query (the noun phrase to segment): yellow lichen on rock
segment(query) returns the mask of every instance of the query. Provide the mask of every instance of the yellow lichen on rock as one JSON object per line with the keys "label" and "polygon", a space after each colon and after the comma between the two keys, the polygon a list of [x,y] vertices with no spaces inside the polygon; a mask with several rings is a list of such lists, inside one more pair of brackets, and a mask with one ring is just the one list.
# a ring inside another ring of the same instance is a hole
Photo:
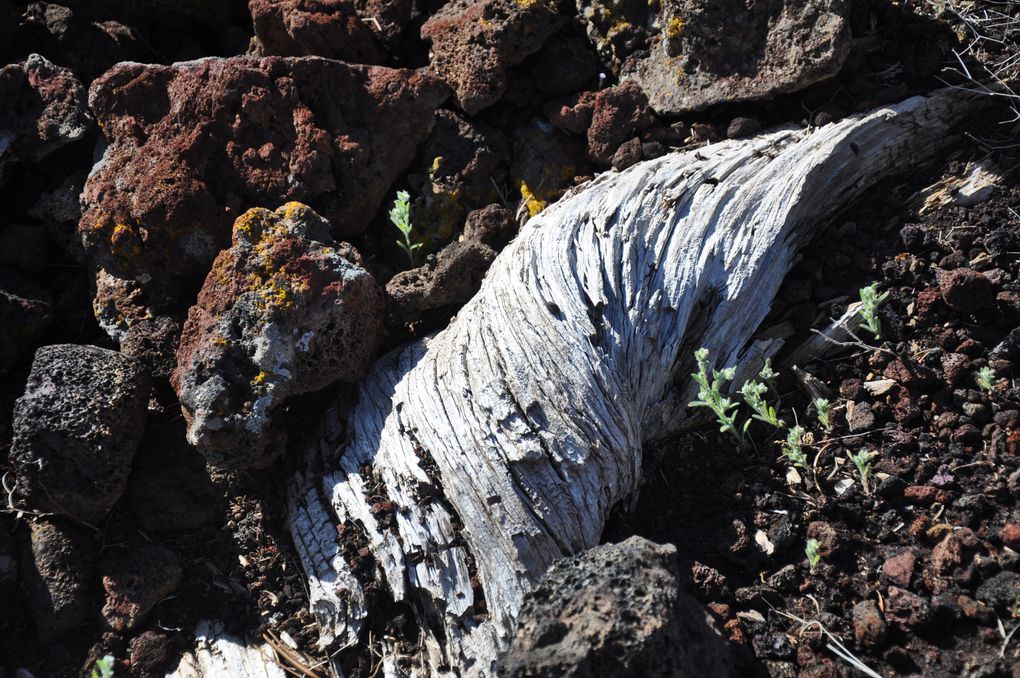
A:
{"label": "yellow lichen on rock", "polygon": [[524,181],[520,181],[519,189],[523,198],[530,217],[534,217],[547,207],[547,202],[538,198]]}

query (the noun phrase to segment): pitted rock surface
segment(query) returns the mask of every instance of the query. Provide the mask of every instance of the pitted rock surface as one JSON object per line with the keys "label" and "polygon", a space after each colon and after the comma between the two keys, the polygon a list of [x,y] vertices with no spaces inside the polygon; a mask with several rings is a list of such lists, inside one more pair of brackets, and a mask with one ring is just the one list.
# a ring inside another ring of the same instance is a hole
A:
{"label": "pitted rock surface", "polygon": [[144,318],[181,311],[191,305],[215,256],[230,243],[231,223],[249,207],[300,200],[312,206],[331,222],[338,237],[359,234],[370,222],[399,173],[407,167],[430,129],[434,111],[447,95],[446,88],[429,74],[406,70],[354,65],[316,57],[212,58],[166,66],[123,63],[110,70],[90,87],[90,103],[109,145],[86,183],[79,232],[86,250],[98,266],[95,312],[106,332],[121,340],[129,327]]}
{"label": "pitted rock surface", "polygon": [[361,267],[358,253],[346,243],[337,244],[331,237],[329,223],[304,204],[291,202],[273,212],[258,207],[242,215],[233,226],[233,246],[219,253],[185,325],[177,355],[177,367],[171,378],[188,425],[187,440],[198,447],[212,465],[228,468],[262,467],[272,461],[278,429],[272,425],[274,410],[289,396],[320,389],[336,381],[355,381],[365,373],[377,349],[383,321],[383,294],[376,281]]}
{"label": "pitted rock surface", "polygon": [[67,514],[94,525],[103,519],[125,490],[133,458],[144,431],[149,393],[149,376],[141,363],[117,352],[93,346],[63,344],[42,347],[36,352],[24,394],[15,403],[11,457],[17,478],[16,498],[28,508],[42,512]]}
{"label": "pitted rock surface", "polygon": [[83,138],[90,128],[91,122],[88,116],[84,88],[69,69],[57,66],[38,54],[32,54],[22,63],[5,65],[0,70],[0,178],[6,162],[19,161],[36,162],[60,147]]}
{"label": "pitted rock surface", "polygon": [[370,25],[359,17],[352,0],[249,0],[249,6],[252,16],[259,56],[322,56],[356,63],[379,64],[384,62],[386,55],[375,42]]}
{"label": "pitted rock surface", "polygon": [[422,25],[421,36],[432,43],[430,68],[453,89],[455,102],[464,111],[472,115],[498,101],[507,89],[507,69],[539,50],[546,39],[561,27],[562,19],[553,0],[452,0],[444,5]]}

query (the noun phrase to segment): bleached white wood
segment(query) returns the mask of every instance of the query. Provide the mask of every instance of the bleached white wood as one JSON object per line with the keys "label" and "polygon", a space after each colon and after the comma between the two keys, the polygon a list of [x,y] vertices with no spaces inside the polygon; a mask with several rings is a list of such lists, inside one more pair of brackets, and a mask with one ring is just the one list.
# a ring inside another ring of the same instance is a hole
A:
{"label": "bleached white wood", "polygon": [[287,674],[276,661],[272,652],[263,644],[249,645],[242,640],[226,634],[221,623],[204,621],[198,624],[195,635],[195,645],[192,651],[182,657],[179,664],[175,670],[166,674],[166,678],[287,678]]}
{"label": "bleached white wood", "polygon": [[[747,367],[777,348],[775,340],[748,348],[799,248],[864,189],[933,155],[948,138],[948,127],[967,108],[956,95],[921,98],[812,130],[786,129],[642,162],[621,173],[606,173],[568,195],[531,220],[495,261],[481,289],[443,332],[381,359],[364,383],[345,430],[339,410],[331,415],[292,496],[292,532],[310,581],[313,608],[323,625],[324,640],[353,646],[380,596],[407,604],[417,616],[424,637],[407,662],[392,645],[386,652],[402,671],[422,675],[492,675],[494,661],[509,642],[523,597],[554,560],[597,544],[610,509],[639,488],[643,444],[675,431],[685,423],[694,348],[705,346],[721,364]],[[360,581],[336,543],[338,524],[375,558],[375,575]],[[393,502],[393,528],[383,528],[386,502]],[[481,585],[485,615],[470,581],[473,575]]]}

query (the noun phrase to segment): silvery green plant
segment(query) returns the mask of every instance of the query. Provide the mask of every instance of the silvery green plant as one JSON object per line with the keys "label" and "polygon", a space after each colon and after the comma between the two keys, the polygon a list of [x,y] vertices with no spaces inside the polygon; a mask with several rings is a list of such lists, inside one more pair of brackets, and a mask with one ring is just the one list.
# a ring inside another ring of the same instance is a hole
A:
{"label": "silvery green plant", "polygon": [[830,430],[830,403],[826,398],[818,397],[812,401],[816,411],[819,422],[826,430]]}
{"label": "silvery green plant", "polygon": [[988,392],[991,392],[994,388],[996,376],[995,370],[989,366],[985,366],[976,371],[976,381],[979,387]]}
{"label": "silvery green plant", "polygon": [[808,460],[802,446],[802,440],[805,433],[805,429],[798,425],[791,428],[788,433],[786,441],[783,444],[783,455],[787,457],[793,465],[802,469],[808,470]]}
{"label": "silvery green plant", "polygon": [[885,302],[888,298],[890,293],[887,291],[879,294],[878,291],[879,282],[873,284],[860,289],[861,306],[859,310],[859,313],[864,322],[864,328],[868,330],[876,339],[880,339],[882,330],[880,319],[877,314],[878,310]]}
{"label": "silvery green plant", "polygon": [[91,672],[91,678],[112,678],[114,674],[114,664],[115,660],[112,655],[106,655],[96,661],[95,666]]}
{"label": "silvery green plant", "polygon": [[391,209],[389,213],[390,220],[403,236],[403,240],[397,240],[396,244],[404,250],[408,257],[411,266],[413,267],[416,261],[415,252],[422,247],[422,243],[412,241],[412,226],[410,216],[410,208],[409,195],[407,191],[399,191]]}
{"label": "silvery green plant", "polygon": [[811,573],[814,573],[821,562],[821,543],[816,538],[810,538],[806,541],[805,552],[809,565]]}
{"label": "silvery green plant", "polygon": [[866,494],[870,494],[869,479],[872,468],[871,461],[877,453],[861,449],[857,454],[849,456],[857,470],[861,479],[863,489]]}
{"label": "silvery green plant", "polygon": [[777,415],[775,408],[768,404],[764,397],[769,392],[769,387],[764,383],[752,380],[744,384],[740,391],[745,401],[754,412],[752,418],[771,425],[776,428],[782,427],[784,423]]}
{"label": "silvery green plant", "polygon": [[722,392],[735,375],[735,369],[731,367],[716,371],[709,363],[709,350],[701,347],[694,353],[698,370],[691,375],[699,387],[698,399],[689,403],[690,407],[704,407],[709,409],[715,414],[717,422],[720,426],[720,432],[731,434],[741,446],[745,443],[746,432],[751,420],[746,420],[742,426],[738,424],[735,411],[739,405]]}

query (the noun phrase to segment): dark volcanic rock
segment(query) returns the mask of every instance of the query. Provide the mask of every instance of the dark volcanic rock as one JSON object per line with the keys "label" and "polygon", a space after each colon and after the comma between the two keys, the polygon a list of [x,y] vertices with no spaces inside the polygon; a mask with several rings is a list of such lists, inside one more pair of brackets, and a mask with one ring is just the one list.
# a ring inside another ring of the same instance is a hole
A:
{"label": "dark volcanic rock", "polygon": [[981,584],[976,591],[976,597],[990,606],[1004,611],[1014,605],[1020,597],[1020,574],[1010,571],[1002,571]]}
{"label": "dark volcanic rock", "polygon": [[4,521],[0,521],[0,604],[5,604],[16,588],[18,577],[18,562],[14,542],[9,531],[11,527]]}
{"label": "dark volcanic rock", "polygon": [[378,64],[385,60],[386,55],[374,39],[370,26],[359,17],[352,0],[248,0],[255,31],[259,56],[321,56],[355,63]]}
{"label": "dark volcanic rock", "polygon": [[45,642],[58,638],[85,622],[90,610],[90,590],[95,552],[91,539],[79,528],[60,520],[37,519],[30,522],[31,542],[22,549],[20,564],[21,582],[27,605],[41,640]]}
{"label": "dark volcanic rock", "polygon": [[945,304],[953,309],[966,312],[973,312],[985,309],[992,305],[995,295],[991,281],[982,273],[966,268],[957,268],[950,271],[938,271],[937,275],[940,293]]}
{"label": "dark volcanic rock", "polygon": [[444,5],[422,26],[421,35],[432,43],[431,69],[454,90],[454,100],[461,109],[472,115],[498,101],[507,89],[507,69],[539,50],[546,39],[560,28],[562,20],[552,0],[452,0]]}
{"label": "dark volcanic rock", "polygon": [[387,320],[394,325],[402,325],[416,321],[427,311],[447,307],[456,307],[467,301],[478,289],[485,274],[496,255],[495,251],[481,242],[470,240],[451,243],[438,254],[434,263],[398,273],[386,285],[387,302],[386,306]]}
{"label": "dark volcanic rock", "polygon": [[743,0],[663,0],[659,18],[660,32],[652,41],[647,52],[637,52],[621,67],[647,94],[653,108],[660,114],[681,114],[718,104],[760,99],[800,89],[837,74],[850,49],[850,31],[846,19],[848,3],[843,0],[786,0],[770,3],[748,3]]}
{"label": "dark volcanic rock", "polygon": [[675,546],[660,546],[636,536],[621,543],[603,545],[554,565],[527,598],[521,612],[517,634],[507,654],[502,659],[496,675],[511,677],[556,677],[642,676],[646,677],[707,676],[722,678],[734,675],[734,660],[705,609],[679,588]]}
{"label": "dark volcanic rock", "polygon": [[126,549],[121,549],[113,556],[102,561],[98,567],[105,595],[105,602],[101,614],[106,626],[112,630],[122,632],[133,629],[155,605],[179,587],[182,577],[182,566],[178,558],[173,552],[154,544],[135,544]]}
{"label": "dark volcanic rock", "polygon": [[369,224],[395,179],[413,159],[417,146],[429,133],[434,110],[447,95],[445,88],[427,73],[354,65],[313,57],[251,59],[213,58],[171,65],[118,64],[91,86],[90,102],[109,144],[83,193],[84,212],[78,228],[85,247],[98,265],[96,311],[102,327],[121,340],[129,326],[149,315],[167,315],[190,306],[216,254],[230,243],[231,224],[247,207],[302,200],[328,219],[339,236],[358,234]]}
{"label": "dark volcanic rock", "polygon": [[383,321],[383,293],[371,275],[360,266],[360,258],[352,246],[332,241],[329,224],[308,207],[293,201],[273,212],[260,208],[250,210],[235,222],[232,246],[217,257],[195,305],[190,309],[177,354],[178,365],[171,378],[188,424],[188,440],[205,454],[209,462],[223,467],[260,467],[272,460],[273,410],[289,396],[320,389],[336,381],[355,381],[363,376],[378,347]]}
{"label": "dark volcanic rock", "polygon": [[53,320],[53,302],[48,292],[16,272],[0,268],[0,375],[5,374],[22,351],[26,349]]}
{"label": "dark volcanic rock", "polygon": [[57,66],[38,54],[32,54],[23,63],[6,65],[0,68],[0,178],[5,164],[11,161],[38,161],[54,150],[84,137],[91,125],[87,112],[84,88],[69,69]]}
{"label": "dark volcanic rock", "polygon": [[632,82],[625,82],[620,85],[596,92],[584,92],[574,96],[547,104],[544,111],[552,124],[570,132],[587,135],[588,158],[602,167],[608,167],[619,146],[656,124],[656,118],[648,104],[647,98],[638,86]]}
{"label": "dark volcanic rock", "polygon": [[127,498],[137,521],[145,528],[151,530],[190,530],[212,525],[222,517],[223,494],[212,483],[203,457],[197,449],[187,443],[184,419],[178,416],[168,421],[150,421],[135,458],[134,469],[128,485]]}
{"label": "dark volcanic rock", "polygon": [[468,214],[463,233],[464,239],[478,241],[498,251],[502,250],[512,239],[517,231],[517,226],[512,213],[502,205],[492,204]]}
{"label": "dark volcanic rock", "polygon": [[52,345],[37,350],[24,395],[15,402],[11,457],[18,481],[17,497],[29,508],[46,512],[65,513],[92,524],[99,522],[124,492],[133,457],[144,430],[149,392],[149,378],[143,366],[137,361],[116,352],[92,346]]}
{"label": "dark volcanic rock", "polygon": [[875,603],[869,599],[858,603],[853,607],[852,614],[855,638],[858,643],[866,647],[874,647],[879,646],[884,642],[887,632],[886,625]]}
{"label": "dark volcanic rock", "polygon": [[516,129],[514,141],[514,161],[511,167],[511,178],[515,187],[519,189],[522,197],[524,208],[529,216],[534,216],[540,212],[551,202],[562,196],[575,177],[583,175],[588,169],[582,142],[537,119]]}
{"label": "dark volcanic rock", "polygon": [[181,316],[176,314],[172,316],[157,316],[150,318],[143,318],[129,328],[121,345],[121,352],[139,360],[145,364],[154,378],[167,380],[176,365],[176,352],[182,332],[183,320]]}

